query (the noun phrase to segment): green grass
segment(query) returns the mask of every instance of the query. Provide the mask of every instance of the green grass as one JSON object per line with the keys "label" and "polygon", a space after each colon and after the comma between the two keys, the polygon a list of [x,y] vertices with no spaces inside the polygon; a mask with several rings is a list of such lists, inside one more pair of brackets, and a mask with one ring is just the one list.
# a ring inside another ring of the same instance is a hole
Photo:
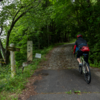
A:
{"label": "green grass", "polygon": [[[34,72],[37,68],[37,66],[41,60],[39,59],[36,60],[35,58],[33,61],[34,63],[31,64],[24,68],[23,74],[22,72],[22,68],[16,69],[16,76],[13,78],[11,78],[11,74],[10,67],[6,68],[8,67],[6,67],[2,69],[1,67],[0,72],[1,70],[0,77],[1,77],[0,82],[0,100],[18,100],[18,94],[22,92],[21,91],[25,88],[25,84],[28,82],[27,79],[27,78],[31,77]],[[9,73],[7,73],[6,69],[9,69]],[[13,96],[10,94],[15,94]],[[9,96],[10,95],[12,96]]]}
{"label": "green grass", "polygon": [[75,90],[74,93],[75,93],[79,95],[80,95],[81,91],[79,90]]}
{"label": "green grass", "polygon": [[71,90],[64,93],[71,94],[72,94],[72,91]]}
{"label": "green grass", "polygon": [[91,67],[96,68],[100,68],[100,61],[99,64],[95,58],[94,63],[92,63],[89,59],[89,63]]}

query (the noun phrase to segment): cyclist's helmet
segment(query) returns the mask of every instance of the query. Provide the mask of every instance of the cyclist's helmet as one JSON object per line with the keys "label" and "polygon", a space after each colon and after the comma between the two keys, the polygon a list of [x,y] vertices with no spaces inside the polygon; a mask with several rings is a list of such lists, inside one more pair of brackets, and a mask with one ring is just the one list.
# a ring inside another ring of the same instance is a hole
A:
{"label": "cyclist's helmet", "polygon": [[82,36],[83,35],[79,34],[78,33],[77,38],[82,37]]}

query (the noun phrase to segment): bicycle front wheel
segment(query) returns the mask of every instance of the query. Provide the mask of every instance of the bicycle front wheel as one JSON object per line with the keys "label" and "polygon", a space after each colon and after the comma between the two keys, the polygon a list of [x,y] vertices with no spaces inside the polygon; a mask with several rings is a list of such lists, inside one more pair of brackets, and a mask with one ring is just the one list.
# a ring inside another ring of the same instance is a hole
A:
{"label": "bicycle front wheel", "polygon": [[91,73],[89,65],[86,63],[85,66],[85,73],[84,74],[85,80],[87,83],[88,85],[91,81]]}

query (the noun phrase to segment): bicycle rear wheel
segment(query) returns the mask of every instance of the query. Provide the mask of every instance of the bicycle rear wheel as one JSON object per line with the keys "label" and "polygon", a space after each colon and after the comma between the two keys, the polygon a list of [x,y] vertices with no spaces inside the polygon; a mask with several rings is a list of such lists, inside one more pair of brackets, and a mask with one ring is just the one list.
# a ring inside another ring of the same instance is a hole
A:
{"label": "bicycle rear wheel", "polygon": [[80,58],[82,64],[81,68],[79,65],[79,73],[82,74],[82,70],[83,62],[82,58]]}
{"label": "bicycle rear wheel", "polygon": [[80,67],[79,65],[79,73],[82,74],[82,66]]}
{"label": "bicycle rear wheel", "polygon": [[86,63],[85,64],[85,71],[84,76],[85,80],[87,83],[88,85],[91,81],[91,73],[89,65]]}

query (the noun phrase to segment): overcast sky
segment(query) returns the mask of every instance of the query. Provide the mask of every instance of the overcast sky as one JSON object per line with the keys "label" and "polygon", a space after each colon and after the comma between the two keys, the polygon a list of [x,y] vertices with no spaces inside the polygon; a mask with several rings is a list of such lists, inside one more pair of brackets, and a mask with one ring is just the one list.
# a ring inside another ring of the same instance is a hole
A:
{"label": "overcast sky", "polygon": [[2,6],[1,1],[0,3],[0,12],[2,8]]}
{"label": "overcast sky", "polygon": [[[6,2],[3,4],[5,5],[7,5],[12,4],[10,3],[17,1],[15,0],[2,0]],[[0,3],[0,11],[2,8],[2,1]]]}

